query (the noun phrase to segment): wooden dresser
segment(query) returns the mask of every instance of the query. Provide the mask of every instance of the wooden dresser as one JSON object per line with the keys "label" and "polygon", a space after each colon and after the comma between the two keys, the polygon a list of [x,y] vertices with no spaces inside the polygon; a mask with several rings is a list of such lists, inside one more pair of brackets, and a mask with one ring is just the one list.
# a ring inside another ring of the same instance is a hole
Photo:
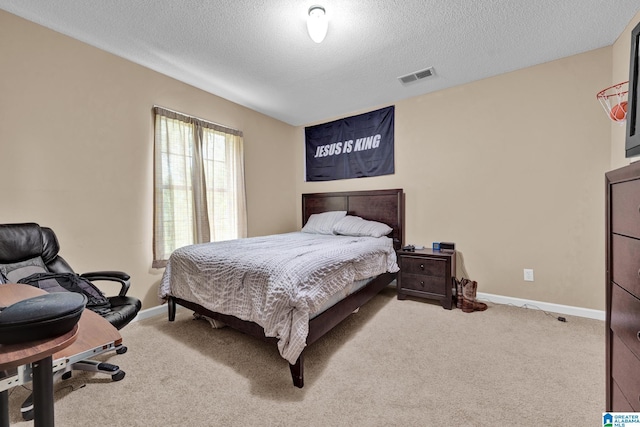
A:
{"label": "wooden dresser", "polygon": [[640,162],[606,173],[606,411],[627,412],[640,412]]}
{"label": "wooden dresser", "polygon": [[423,249],[412,252],[402,251],[397,251],[400,270],[397,277],[397,297],[400,301],[408,296],[420,298],[438,300],[444,309],[452,309],[453,303],[452,288],[456,270],[456,256],[455,252],[434,251],[430,249]]}

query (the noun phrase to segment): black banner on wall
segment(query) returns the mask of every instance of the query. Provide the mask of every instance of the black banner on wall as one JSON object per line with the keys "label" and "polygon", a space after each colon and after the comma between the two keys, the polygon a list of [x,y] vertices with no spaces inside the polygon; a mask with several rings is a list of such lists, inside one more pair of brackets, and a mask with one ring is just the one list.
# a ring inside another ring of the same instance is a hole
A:
{"label": "black banner on wall", "polygon": [[326,123],[305,128],[306,181],[324,181],[394,174],[394,105],[378,110]]}

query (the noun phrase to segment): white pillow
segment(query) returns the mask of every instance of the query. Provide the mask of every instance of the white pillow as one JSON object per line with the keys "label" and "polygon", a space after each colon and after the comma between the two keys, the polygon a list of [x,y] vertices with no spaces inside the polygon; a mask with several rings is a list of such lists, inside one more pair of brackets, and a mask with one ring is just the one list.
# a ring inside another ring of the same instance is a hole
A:
{"label": "white pillow", "polygon": [[335,224],[333,231],[335,234],[360,237],[364,236],[377,237],[387,236],[392,230],[392,228],[385,224],[380,222],[365,220],[363,218],[355,216],[346,216]]}
{"label": "white pillow", "polygon": [[301,231],[306,233],[321,234],[334,234],[333,229],[335,224],[346,215],[346,211],[329,211],[323,213],[311,215],[304,226]]}

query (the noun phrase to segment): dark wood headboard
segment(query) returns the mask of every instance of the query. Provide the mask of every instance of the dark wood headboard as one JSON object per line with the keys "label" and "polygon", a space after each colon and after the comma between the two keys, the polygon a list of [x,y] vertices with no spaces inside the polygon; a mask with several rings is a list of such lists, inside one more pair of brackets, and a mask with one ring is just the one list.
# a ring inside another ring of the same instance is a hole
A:
{"label": "dark wood headboard", "polygon": [[390,189],[388,190],[354,191],[348,192],[316,193],[302,194],[302,222],[304,226],[311,214],[341,210],[347,211],[349,215],[355,215],[365,219],[385,223],[394,229],[390,235],[393,240],[395,249],[400,249],[404,242],[404,223],[405,219],[404,208],[404,194],[402,189]]}

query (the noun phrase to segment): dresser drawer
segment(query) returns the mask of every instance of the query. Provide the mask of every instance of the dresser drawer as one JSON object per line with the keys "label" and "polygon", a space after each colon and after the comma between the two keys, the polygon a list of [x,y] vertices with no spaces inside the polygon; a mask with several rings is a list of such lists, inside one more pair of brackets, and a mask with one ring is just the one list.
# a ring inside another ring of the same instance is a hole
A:
{"label": "dresser drawer", "polygon": [[413,290],[435,294],[444,296],[446,293],[446,282],[441,278],[432,276],[424,275],[403,274],[402,276],[401,285],[403,290]]}
{"label": "dresser drawer", "polygon": [[640,180],[632,180],[611,185],[611,231],[629,236],[640,238]]}
{"label": "dresser drawer", "polygon": [[637,373],[640,372],[640,361],[614,333],[612,340],[612,350],[615,355],[612,359],[612,378],[617,385],[624,396],[635,412],[640,411],[640,383],[637,379]]}
{"label": "dresser drawer", "polygon": [[615,381],[612,381],[612,386],[611,411],[616,412],[634,412],[632,407],[624,395]]}
{"label": "dresser drawer", "polygon": [[612,285],[612,291],[611,324],[610,328],[631,350],[635,354],[640,358],[640,300],[632,296],[623,289],[618,286]]}
{"label": "dresser drawer", "polygon": [[614,234],[612,237],[612,255],[613,260],[612,271],[612,275],[613,281],[635,295],[640,297],[640,240],[635,239]]}
{"label": "dresser drawer", "polygon": [[442,258],[437,258],[415,257],[405,255],[401,257],[401,269],[403,273],[410,274],[415,274],[433,276],[441,278],[446,277],[447,267],[447,260]]}

